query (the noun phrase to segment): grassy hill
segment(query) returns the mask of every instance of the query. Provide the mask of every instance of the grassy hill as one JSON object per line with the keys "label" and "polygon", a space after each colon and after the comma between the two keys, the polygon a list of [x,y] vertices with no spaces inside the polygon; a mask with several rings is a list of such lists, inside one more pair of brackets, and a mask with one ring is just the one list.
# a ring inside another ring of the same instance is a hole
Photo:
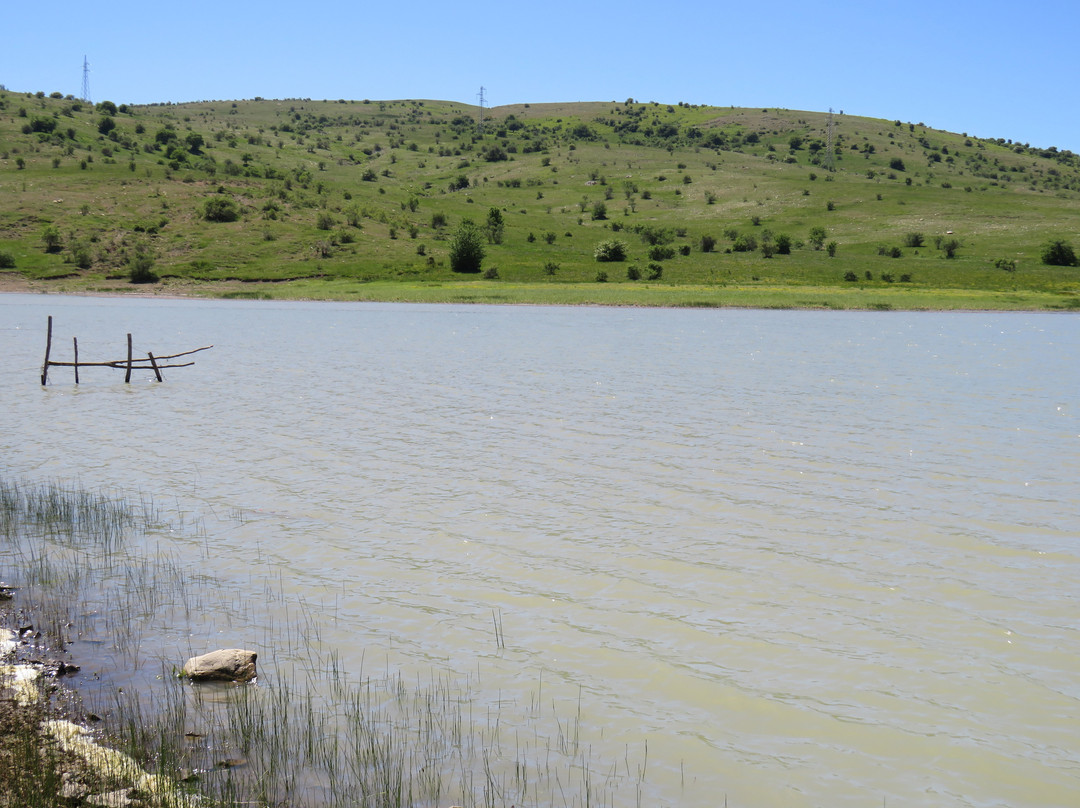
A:
{"label": "grassy hill", "polygon": [[[254,100],[139,106],[94,105],[55,95],[0,91],[0,262],[8,279],[55,291],[121,291],[353,299],[471,300],[682,305],[828,306],[846,308],[1080,308],[1080,268],[1044,265],[1041,250],[1054,238],[1080,246],[1080,155],[940,131],[915,123],[833,115],[824,113],[625,102],[518,105],[482,110],[444,101]],[[486,243],[481,274],[453,273],[448,256],[456,231],[466,217],[484,228],[493,207],[502,215],[502,243]],[[625,261],[597,262],[596,245],[614,239],[625,245]],[[132,271],[160,279],[154,284],[131,284]]]}

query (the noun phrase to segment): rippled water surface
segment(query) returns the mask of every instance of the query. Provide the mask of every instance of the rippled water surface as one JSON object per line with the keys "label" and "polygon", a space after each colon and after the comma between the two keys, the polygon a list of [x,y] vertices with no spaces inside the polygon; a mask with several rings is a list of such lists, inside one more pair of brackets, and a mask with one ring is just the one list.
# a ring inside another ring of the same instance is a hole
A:
{"label": "rippled water surface", "polygon": [[[190,646],[246,644],[253,638],[232,635],[228,611],[267,599],[252,570],[270,571],[285,596],[265,605],[274,626],[289,624],[299,602],[321,617],[320,638],[350,670],[373,662],[417,675],[433,669],[473,675],[484,699],[569,699],[598,755],[619,756],[648,742],[649,804],[775,806],[861,805],[1068,806],[1080,800],[1080,370],[1080,319],[1066,315],[708,311],[143,300],[5,296],[0,298],[2,473],[22,479],[61,479],[147,495],[203,528],[191,541],[212,559],[205,572],[229,583],[235,602],[203,605],[208,615]],[[38,384],[48,315],[55,317],[54,358],[69,359],[73,335],[84,359],[119,359],[130,331],[137,349],[162,354],[215,344],[157,385],[145,370],[126,386],[121,371],[90,367],[76,388],[67,369],[53,368],[47,388]]]}

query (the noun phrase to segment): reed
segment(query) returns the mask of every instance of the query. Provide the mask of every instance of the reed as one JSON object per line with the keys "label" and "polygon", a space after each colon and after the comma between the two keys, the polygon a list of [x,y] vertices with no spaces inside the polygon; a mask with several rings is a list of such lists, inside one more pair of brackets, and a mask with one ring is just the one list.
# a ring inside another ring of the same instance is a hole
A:
{"label": "reed", "polygon": [[[207,604],[228,602],[226,584],[198,571],[199,558],[180,561],[166,539],[178,532],[177,519],[198,530],[179,507],[171,523],[148,501],[135,504],[54,484],[29,485],[0,482],[1,560],[15,576],[21,612],[47,628],[50,645],[59,652],[72,635],[104,635],[116,664],[140,672],[133,686],[92,689],[83,682],[82,707],[104,717],[99,729],[109,742],[147,770],[218,806],[264,805],[321,808],[383,808],[514,805],[595,806],[640,804],[646,769],[643,760],[599,761],[584,738],[580,695],[575,714],[565,715],[545,700],[542,679],[527,706],[485,691],[477,678],[436,670],[411,682],[394,670],[345,672],[336,652],[320,643],[322,608],[287,596],[273,567],[266,571],[262,591],[283,617],[246,600],[222,610],[247,636],[262,637],[259,682],[247,685],[196,685],[175,676],[178,652],[163,650],[150,634],[168,622],[185,630]],[[505,648],[501,614],[493,612],[497,648]],[[5,780],[0,786],[10,794],[19,785]]]}

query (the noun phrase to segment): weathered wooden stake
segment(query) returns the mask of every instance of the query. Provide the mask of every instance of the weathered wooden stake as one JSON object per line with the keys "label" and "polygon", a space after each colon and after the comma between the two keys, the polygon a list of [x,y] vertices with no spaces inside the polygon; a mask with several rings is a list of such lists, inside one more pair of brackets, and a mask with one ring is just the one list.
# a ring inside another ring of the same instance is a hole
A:
{"label": "weathered wooden stake", "polygon": [[78,369],[79,365],[78,360],[78,347],[77,338],[73,336],[74,358],[74,368],[75,384],[78,385],[79,383],[79,371]]}
{"label": "weathered wooden stake", "polygon": [[156,376],[156,378],[159,383],[163,381],[163,379],[159,369],[152,352],[148,352],[148,356]]}
{"label": "weathered wooden stake", "polygon": [[47,378],[51,348],[52,334],[52,317],[51,314],[48,318],[47,343],[41,377],[41,383],[43,387],[47,384]]}
{"label": "weathered wooden stake", "polygon": [[125,383],[130,383],[130,379],[132,370],[132,337],[129,332],[127,335],[127,368],[125,378]]}

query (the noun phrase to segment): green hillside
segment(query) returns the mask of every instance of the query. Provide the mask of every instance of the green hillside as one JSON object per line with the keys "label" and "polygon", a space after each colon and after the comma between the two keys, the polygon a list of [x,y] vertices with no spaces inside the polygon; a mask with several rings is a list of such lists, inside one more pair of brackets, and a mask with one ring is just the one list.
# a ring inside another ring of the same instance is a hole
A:
{"label": "green hillside", "polygon": [[[1080,156],[1070,152],[938,131],[917,123],[831,115],[811,112],[626,102],[522,105],[485,109],[438,101],[263,100],[137,106],[93,105],[62,96],[0,91],[0,265],[8,283],[55,291],[111,291],[353,299],[490,300],[676,305],[830,306],[844,308],[1080,308],[1080,268],[1044,264],[1041,254],[1054,239],[1080,248]],[[480,228],[485,256],[479,274],[452,272],[450,250],[466,217]],[[621,242],[625,261],[597,261],[598,244]]]}

